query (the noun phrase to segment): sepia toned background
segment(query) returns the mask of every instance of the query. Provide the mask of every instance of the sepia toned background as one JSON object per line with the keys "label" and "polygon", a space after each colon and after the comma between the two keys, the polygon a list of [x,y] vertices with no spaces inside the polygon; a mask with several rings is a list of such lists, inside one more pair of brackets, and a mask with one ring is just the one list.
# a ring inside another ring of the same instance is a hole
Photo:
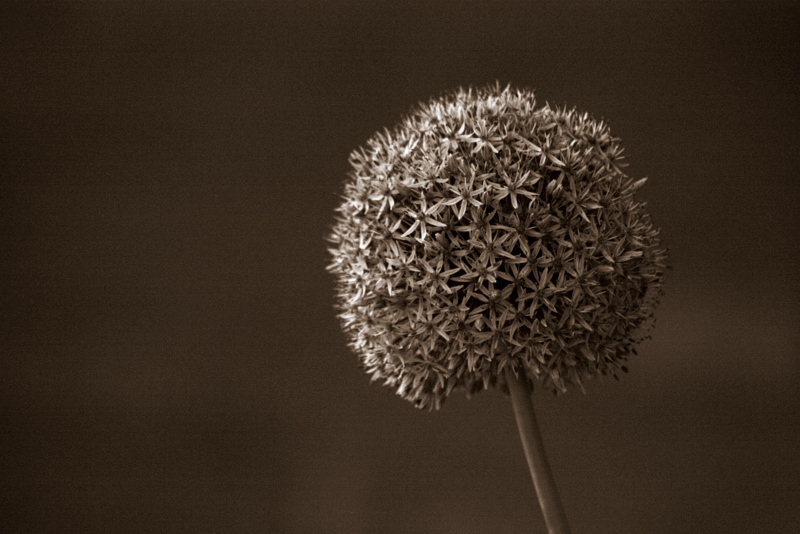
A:
{"label": "sepia toned background", "polygon": [[575,106],[607,121],[626,148],[631,176],[650,178],[641,192],[670,252],[672,265],[653,340],[644,344],[621,381],[603,380],[560,397],[534,392],[540,423],[567,512],[576,533],[795,532],[800,521],[800,451],[798,227],[798,14],[795,2],[567,1],[522,2],[186,1],[159,2],[3,2],[0,8],[0,520],[3,532],[544,533],[508,400],[493,390],[468,400],[455,394],[438,413],[421,412],[363,375],[338,328],[324,242],[348,167],[346,157],[375,131],[394,124],[414,103],[462,85],[494,83],[534,88],[541,101]]}

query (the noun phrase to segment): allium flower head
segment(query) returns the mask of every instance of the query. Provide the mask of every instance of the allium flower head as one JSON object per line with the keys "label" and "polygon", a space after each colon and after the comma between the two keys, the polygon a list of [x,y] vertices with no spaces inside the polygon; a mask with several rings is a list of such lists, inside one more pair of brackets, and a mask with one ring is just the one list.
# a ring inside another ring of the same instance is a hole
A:
{"label": "allium flower head", "polygon": [[631,179],[621,171],[622,148],[604,123],[572,110],[536,105],[533,92],[496,87],[462,89],[418,106],[393,129],[378,133],[349,157],[352,167],[332,233],[330,270],[336,275],[339,315],[351,346],[372,378],[397,388],[397,393],[422,408],[437,408],[455,388],[473,393],[492,385],[505,386],[502,369],[506,366],[559,392],[596,374],[615,374],[649,330],[661,289],[666,255],[642,203],[635,200],[635,192],[645,181]]}

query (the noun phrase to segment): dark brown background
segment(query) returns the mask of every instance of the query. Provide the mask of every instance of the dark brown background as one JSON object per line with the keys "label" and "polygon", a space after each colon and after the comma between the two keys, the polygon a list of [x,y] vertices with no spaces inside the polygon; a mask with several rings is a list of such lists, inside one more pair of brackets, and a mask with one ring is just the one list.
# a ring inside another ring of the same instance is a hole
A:
{"label": "dark brown background", "polygon": [[642,194],[671,251],[672,270],[653,341],[645,344],[621,383],[605,380],[558,398],[537,391],[535,398],[553,466],[575,533],[796,532],[800,510],[798,211],[798,10],[794,2],[371,2],[353,0],[322,2],[3,2],[0,12],[2,309],[0,320],[0,522],[3,532],[455,532],[544,532],[508,402],[493,390],[468,401],[458,394],[437,414],[419,411],[362,375],[335,320],[324,240],[351,152],[374,131],[394,123],[413,103],[463,84],[505,83],[536,88],[541,100],[576,106],[606,119],[627,148],[630,175],[651,177]]}

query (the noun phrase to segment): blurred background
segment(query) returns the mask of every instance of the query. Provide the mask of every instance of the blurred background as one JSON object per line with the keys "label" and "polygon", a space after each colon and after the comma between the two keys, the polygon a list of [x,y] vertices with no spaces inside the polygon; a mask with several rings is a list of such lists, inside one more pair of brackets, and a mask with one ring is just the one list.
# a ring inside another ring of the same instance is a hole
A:
{"label": "blurred background", "polygon": [[670,250],[672,263],[656,329],[620,382],[601,380],[563,396],[534,393],[542,431],[568,515],[576,533],[795,532],[800,521],[800,451],[798,227],[798,6],[792,1],[519,1],[381,2],[337,1],[3,2],[0,8],[0,238],[0,530],[7,532],[545,533],[508,401],[498,392],[453,396],[438,413],[421,412],[363,375],[338,328],[324,242],[348,167],[347,156],[375,131],[394,124],[415,103],[462,85],[494,83],[534,88],[541,103],[568,104],[606,120],[627,149],[630,176],[650,178],[641,193]]}

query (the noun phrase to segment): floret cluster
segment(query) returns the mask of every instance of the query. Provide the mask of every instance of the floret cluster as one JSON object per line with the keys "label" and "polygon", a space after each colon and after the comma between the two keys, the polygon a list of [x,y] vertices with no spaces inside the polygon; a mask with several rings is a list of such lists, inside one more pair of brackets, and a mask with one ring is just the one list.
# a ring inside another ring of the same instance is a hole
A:
{"label": "floret cluster", "polygon": [[351,169],[332,231],[329,270],[336,275],[339,316],[350,343],[367,373],[421,408],[436,409],[453,390],[464,389],[469,394],[504,383],[505,366],[558,392],[597,374],[617,374],[649,330],[661,289],[666,256],[652,222],[634,193],[646,180],[634,180],[622,173],[622,149],[605,124],[575,110],[545,105],[537,108],[533,92],[492,86],[459,90],[417,106],[395,128],[376,134],[350,156]]}

